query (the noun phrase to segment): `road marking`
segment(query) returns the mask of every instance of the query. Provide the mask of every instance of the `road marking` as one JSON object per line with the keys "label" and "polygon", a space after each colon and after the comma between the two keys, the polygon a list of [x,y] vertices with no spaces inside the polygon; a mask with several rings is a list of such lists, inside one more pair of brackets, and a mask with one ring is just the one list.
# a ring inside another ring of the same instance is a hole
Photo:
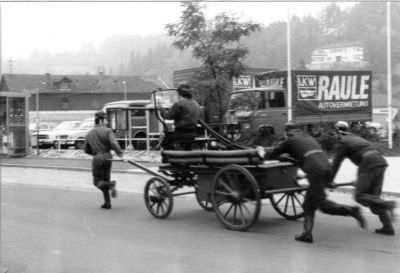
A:
{"label": "road marking", "polygon": [[87,230],[88,230],[91,237],[94,237],[94,235],[91,228],[88,223],[87,217],[84,215],[82,217]]}

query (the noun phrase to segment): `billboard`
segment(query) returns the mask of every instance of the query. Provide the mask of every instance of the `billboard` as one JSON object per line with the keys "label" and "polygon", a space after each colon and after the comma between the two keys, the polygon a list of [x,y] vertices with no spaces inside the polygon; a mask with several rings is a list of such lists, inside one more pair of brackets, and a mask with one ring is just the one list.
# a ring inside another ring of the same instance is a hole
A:
{"label": "billboard", "polygon": [[[316,115],[352,113],[371,113],[372,79],[372,73],[368,71],[298,71],[294,70],[292,73],[292,97],[293,105],[295,115]],[[287,71],[277,71],[275,72],[263,73],[256,76],[256,86],[261,87],[270,87],[287,89]]]}

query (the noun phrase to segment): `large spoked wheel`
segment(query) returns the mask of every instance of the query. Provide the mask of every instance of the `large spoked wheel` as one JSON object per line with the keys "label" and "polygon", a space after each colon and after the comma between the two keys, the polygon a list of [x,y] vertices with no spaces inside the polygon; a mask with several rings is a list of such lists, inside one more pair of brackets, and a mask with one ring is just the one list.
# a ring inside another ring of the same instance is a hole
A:
{"label": "large spoked wheel", "polygon": [[277,212],[279,214],[285,218],[291,220],[295,220],[305,216],[305,212],[304,214],[303,204],[305,196],[305,189],[297,191],[285,193],[275,194],[271,195],[270,200],[272,205]]}
{"label": "large spoked wheel", "polygon": [[195,192],[196,198],[196,199],[198,203],[204,210],[208,211],[212,211],[213,209],[212,202],[207,200],[202,200],[199,198],[198,189],[196,189],[196,194]]}
{"label": "large spoked wheel", "polygon": [[218,171],[214,178],[212,186],[212,195],[211,197],[212,205],[217,216],[226,228],[238,231],[244,231],[251,227],[258,219],[261,207],[261,200],[259,187],[253,175],[244,167],[236,165],[227,165]]}
{"label": "large spoked wheel", "polygon": [[147,208],[152,215],[157,218],[162,219],[166,218],[171,212],[173,207],[173,198],[171,190],[169,185],[167,181],[160,177],[151,177],[146,184],[144,194],[144,200]]}

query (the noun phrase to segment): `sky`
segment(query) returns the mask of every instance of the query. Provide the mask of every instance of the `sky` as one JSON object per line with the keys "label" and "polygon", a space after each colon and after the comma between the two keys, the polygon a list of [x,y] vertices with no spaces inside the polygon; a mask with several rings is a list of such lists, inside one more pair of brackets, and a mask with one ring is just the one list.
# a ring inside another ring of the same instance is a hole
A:
{"label": "sky", "polygon": [[[3,60],[13,59],[28,58],[33,50],[46,50],[51,54],[67,51],[79,51],[84,45],[91,44],[97,48],[106,38],[115,35],[145,35],[165,33],[165,24],[177,22],[181,14],[180,2],[166,2],[5,2],[1,3],[1,55]],[[290,13],[302,16],[318,14],[329,2],[204,2],[207,6],[204,16],[211,18],[221,12],[231,12],[246,20],[251,20],[265,25],[278,20],[286,20],[289,6]],[[344,8],[354,5],[355,2],[336,2]]]}

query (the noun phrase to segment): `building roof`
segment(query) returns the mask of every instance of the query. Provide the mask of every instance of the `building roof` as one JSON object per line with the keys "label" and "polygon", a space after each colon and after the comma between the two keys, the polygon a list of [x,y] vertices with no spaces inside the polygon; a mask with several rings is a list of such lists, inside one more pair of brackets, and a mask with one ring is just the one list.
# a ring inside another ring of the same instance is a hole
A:
{"label": "building roof", "polygon": [[26,92],[39,90],[40,93],[57,93],[62,92],[85,93],[93,93],[114,92],[119,93],[124,92],[124,81],[126,84],[126,93],[151,91],[157,88],[166,88],[158,77],[144,76],[124,76],[102,75],[58,75],[44,74],[40,75],[34,74],[3,74],[0,84],[0,91],[21,92]]}
{"label": "building roof", "polygon": [[343,42],[339,43],[334,43],[323,46],[320,47],[315,50],[326,49],[338,48],[353,47],[357,47],[355,46],[363,47],[363,43],[359,42]]}

